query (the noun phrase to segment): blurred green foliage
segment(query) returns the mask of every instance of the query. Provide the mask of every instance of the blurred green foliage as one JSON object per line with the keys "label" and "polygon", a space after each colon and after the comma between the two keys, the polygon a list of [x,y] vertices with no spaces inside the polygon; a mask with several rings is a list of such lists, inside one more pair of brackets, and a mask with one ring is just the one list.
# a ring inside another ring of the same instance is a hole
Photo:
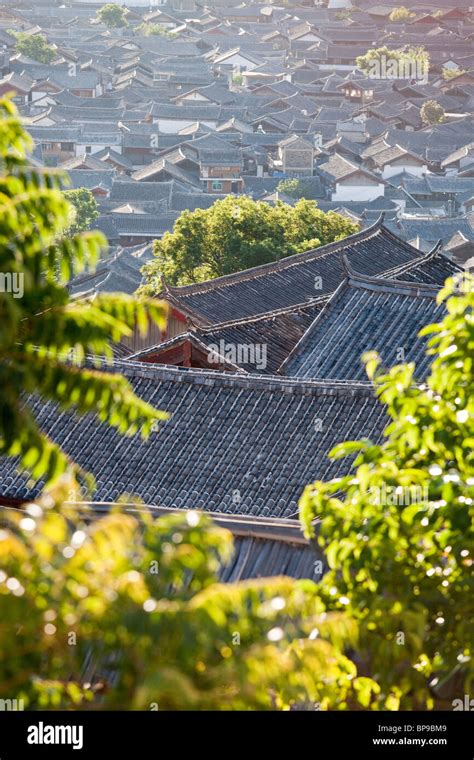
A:
{"label": "blurred green foliage", "polygon": [[359,623],[360,637],[356,660],[361,671],[371,676],[380,686],[377,704],[398,709],[449,707],[453,698],[469,694],[473,681],[474,607],[473,599],[474,387],[472,367],[474,358],[474,285],[468,274],[460,281],[449,280],[438,300],[447,299],[447,314],[441,323],[423,328],[421,335],[431,336],[428,350],[434,356],[430,374],[423,387],[414,386],[414,364],[403,364],[383,371],[376,353],[365,355],[366,369],[391,420],[382,443],[376,446],[369,441],[348,442],[333,449],[333,458],[356,454],[354,474],[329,482],[316,482],[306,488],[300,503],[301,517],[307,535],[314,535],[313,517],[322,519],[318,539],[331,568],[320,584],[320,592],[328,610],[343,610]]}
{"label": "blurred green foliage", "polygon": [[124,434],[149,433],[155,420],[166,416],[136,397],[129,383],[122,376],[84,365],[86,353],[112,358],[112,343],[133,334],[134,327],[145,333],[151,320],[163,328],[166,321],[166,305],[150,299],[139,299],[121,294],[99,294],[92,300],[71,300],[67,288],[70,277],[87,268],[93,268],[106,241],[99,232],[91,232],[65,237],[71,218],[71,206],[61,188],[61,175],[33,169],[28,165],[28,152],[33,145],[20,122],[14,105],[7,98],[0,100],[0,353],[0,454],[19,457],[23,466],[36,478],[52,481],[74,465],[57,445],[40,431],[28,404],[28,395],[38,395],[83,414],[92,412]]}
{"label": "blurred green foliage", "polygon": [[232,558],[232,535],[198,512],[181,513],[155,519],[144,510],[134,515],[117,510],[93,521],[62,502],[71,496],[71,483],[66,480],[22,511],[5,508],[0,512],[0,699],[23,699],[25,708],[218,709],[289,709],[294,703],[342,709],[370,686],[369,680],[356,678],[356,666],[344,655],[344,647],[357,643],[356,623],[341,613],[326,615],[313,582],[280,577],[229,584],[218,584],[219,569]]}

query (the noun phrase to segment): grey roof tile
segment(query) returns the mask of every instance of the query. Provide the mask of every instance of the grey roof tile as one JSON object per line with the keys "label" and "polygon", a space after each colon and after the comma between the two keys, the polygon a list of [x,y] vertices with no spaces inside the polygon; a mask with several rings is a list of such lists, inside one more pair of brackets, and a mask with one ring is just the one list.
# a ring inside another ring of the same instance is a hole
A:
{"label": "grey roof tile", "polygon": [[[61,412],[50,402],[33,401],[33,409],[42,430],[53,438],[82,466],[96,475],[96,501],[114,501],[123,492],[133,493],[158,506],[174,492],[172,507],[209,509],[213,501],[218,512],[240,513],[240,505],[231,498],[237,490],[249,514],[261,515],[265,506],[272,517],[288,517],[296,513],[298,499],[305,484],[317,478],[330,478],[347,472],[349,461],[330,461],[326,455],[336,442],[364,435],[378,440],[385,424],[385,413],[367,384],[323,383],[193,370],[187,370],[116,361],[112,367],[127,377],[140,397],[172,415],[145,443],[138,434],[126,439],[109,427],[97,422],[92,416],[78,417],[69,412]],[[16,462],[11,459],[0,459],[0,483],[4,495],[13,498],[31,498],[38,492],[41,482],[32,489],[27,477],[17,472]]]}
{"label": "grey roof tile", "polygon": [[431,359],[425,355],[426,340],[418,337],[418,332],[426,325],[441,320],[446,308],[435,301],[440,288],[401,281],[359,277],[350,273],[307,331],[283,365],[281,371],[287,376],[336,379],[343,380],[365,380],[366,374],[361,359],[363,353],[370,350],[377,351],[381,356],[384,366],[388,367],[404,361],[416,363],[416,378],[423,379],[427,373]]}

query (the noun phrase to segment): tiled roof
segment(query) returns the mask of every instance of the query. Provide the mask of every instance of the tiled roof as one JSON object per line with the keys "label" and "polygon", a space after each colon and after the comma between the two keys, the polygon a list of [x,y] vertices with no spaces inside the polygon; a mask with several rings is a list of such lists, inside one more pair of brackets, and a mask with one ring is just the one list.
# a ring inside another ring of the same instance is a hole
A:
{"label": "tiled roof", "polygon": [[[256,199],[261,198],[275,191],[282,177],[259,177],[252,175],[242,175],[244,182],[244,192]],[[300,180],[304,189],[304,197],[308,199],[317,199],[319,201],[323,196],[323,192],[321,184],[321,179],[319,175],[305,177]]]}
{"label": "tiled roof", "polygon": [[121,180],[115,179],[112,186],[110,197],[110,201],[152,201],[156,202],[165,199],[168,203],[175,183],[173,181],[165,182],[141,182],[130,180]]}
{"label": "tiled roof", "polygon": [[98,292],[119,292],[133,294],[142,282],[141,270],[145,263],[149,262],[153,257],[152,243],[144,245],[122,248],[112,255],[92,274],[87,273],[77,277],[70,284],[69,289],[72,294]]}
{"label": "tiled roof", "polygon": [[274,262],[198,284],[178,287],[166,286],[163,296],[176,306],[205,325],[248,317],[304,303],[318,296],[331,294],[346,276],[342,256],[346,253],[352,267],[357,271],[370,276],[379,275],[393,268],[412,264],[415,268],[420,260],[420,252],[389,231],[380,220],[371,227],[337,242]]}
{"label": "tiled roof", "polygon": [[324,306],[326,299],[317,299],[314,303],[289,309],[277,311],[255,318],[224,323],[208,329],[202,329],[196,328],[196,333],[204,343],[220,345],[222,340],[227,345],[264,345],[266,350],[266,367],[260,371],[255,362],[239,363],[240,367],[251,373],[274,374],[281,364]]}
{"label": "tiled roof", "polygon": [[230,166],[243,167],[243,162],[242,149],[232,146],[228,146],[228,148],[221,150],[201,150],[199,153],[200,164],[205,167],[222,166]]}
{"label": "tiled roof", "polygon": [[71,188],[79,188],[84,187],[91,190],[97,187],[101,186],[109,191],[112,186],[115,173],[115,169],[108,169],[105,165],[103,170],[71,169],[66,172],[71,181]]}
{"label": "tiled roof", "polygon": [[399,146],[400,145],[396,145],[387,148],[375,154],[372,158],[374,162],[377,166],[382,167],[386,164],[388,164],[392,161],[405,157],[411,158],[414,157],[412,153],[409,153],[406,149]]}
{"label": "tiled roof", "polygon": [[[127,439],[90,416],[78,417],[69,412],[61,412],[50,402],[33,401],[32,408],[41,429],[66,450],[74,460],[96,476],[97,489],[94,498],[98,501],[115,501],[123,493],[134,493],[148,504],[260,516],[288,517],[296,514],[298,499],[305,484],[317,478],[328,479],[348,472],[349,463],[345,460],[329,461],[326,454],[340,440],[353,440],[362,436],[379,440],[386,421],[384,410],[374,397],[369,384],[326,383],[163,367],[133,363],[126,360],[114,362],[112,368],[127,377],[140,397],[172,415],[145,443],[138,434]],[[39,482],[33,489],[27,476],[19,474],[14,459],[0,459],[0,482],[3,495],[12,498],[31,498],[43,487]]]}
{"label": "tiled roof", "polygon": [[193,187],[199,186],[199,179],[193,175],[188,171],[183,169],[177,164],[163,158],[155,161],[135,171],[132,176],[134,180],[141,181],[149,181],[148,178],[152,178],[158,174],[163,173],[177,180]]}
{"label": "tiled roof", "polygon": [[94,98],[91,104],[91,98],[80,97],[75,95],[68,90],[64,90],[54,95],[55,101],[59,104],[67,106],[85,107],[86,109],[95,108],[93,109],[99,108],[105,110],[116,109],[124,106],[124,99],[119,97],[115,98],[102,96]]}
{"label": "tiled roof", "polygon": [[61,124],[59,125],[53,125],[45,127],[31,125],[28,127],[28,131],[32,138],[37,142],[49,142],[60,141],[77,143],[81,138],[81,127],[77,126],[69,126]]}
{"label": "tiled roof", "polygon": [[[222,200],[222,194],[215,194],[200,192],[191,192],[173,191],[171,197],[170,206],[172,210],[181,212],[185,210],[193,211],[198,208],[208,208],[214,204],[217,200]],[[142,184],[151,184],[149,183],[139,183]]]}
{"label": "tiled roof", "polygon": [[154,103],[150,114],[160,120],[166,119],[179,120],[206,121],[206,120],[219,122],[226,121],[232,117],[240,118],[245,120],[246,113],[246,109],[240,108],[233,106],[228,107],[219,105],[207,104],[200,105],[188,104],[179,105],[164,103]]}
{"label": "tiled roof", "polygon": [[436,193],[462,194],[470,191],[474,191],[474,177],[443,176],[431,175],[427,175],[420,177],[405,180],[403,184],[407,192],[416,195],[428,195]]}
{"label": "tiled roof", "polygon": [[109,147],[106,147],[101,150],[95,153],[94,156],[97,159],[103,162],[109,161],[113,164],[116,164],[121,167],[127,170],[131,170],[133,167],[132,161],[125,156]]}
{"label": "tiled roof", "polygon": [[462,271],[462,268],[442,252],[439,240],[435,247],[422,254],[416,262],[411,264],[399,266],[386,271],[381,276],[385,278],[391,278],[405,282],[410,282],[424,284],[439,287],[443,285],[446,279]]}
{"label": "tiled roof", "polygon": [[167,231],[171,231],[177,218],[178,214],[174,212],[165,212],[157,214],[115,213],[114,212],[113,219],[115,229],[122,235],[138,235],[159,236],[163,234]]}
{"label": "tiled roof", "polygon": [[397,144],[421,156],[425,156],[431,160],[443,160],[455,150],[472,140],[472,130],[469,120],[462,119],[456,122],[448,122],[418,131],[406,131],[402,129],[391,128],[387,130],[385,140],[391,145]]}
{"label": "tiled roof", "polygon": [[[76,121],[80,123],[87,121],[100,123],[100,128],[106,131],[106,127],[101,125],[103,121],[110,122],[107,127],[107,132],[114,128],[111,122],[117,122],[123,118],[125,111],[124,107],[113,109],[103,109],[99,106],[68,106],[60,105],[51,107],[51,116],[67,122],[71,122]],[[94,98],[89,99],[94,102]]]}
{"label": "tiled roof", "polygon": [[198,340],[201,348],[211,353],[210,345],[222,346],[222,342],[227,346],[265,346],[265,366],[260,362],[250,360],[237,358],[233,365],[253,374],[274,374],[326,303],[327,299],[323,298],[310,303],[288,309],[275,311],[261,316],[243,320],[237,320],[215,325],[211,328],[190,327],[191,332],[181,334],[174,339],[146,349],[134,354],[131,358],[138,361],[151,360],[161,363],[160,354],[166,363],[165,353],[173,341],[185,338]]}
{"label": "tiled roof", "polygon": [[372,177],[380,182],[384,182],[381,178],[374,175],[364,167],[356,163],[337,153],[336,153],[329,157],[327,162],[319,166],[320,171],[330,179],[336,181],[341,180],[352,175],[353,174],[359,172]]}
{"label": "tiled roof", "polygon": [[282,373],[289,376],[349,380],[363,380],[367,378],[360,358],[365,351],[374,350],[381,355],[384,367],[403,362],[416,362],[416,378],[424,379],[431,361],[425,354],[426,340],[417,337],[419,330],[426,325],[441,320],[446,307],[437,304],[436,298],[439,288],[419,284],[370,278],[361,278],[351,273],[348,278],[341,284],[326,306],[310,327],[281,368]]}
{"label": "tiled roof", "polygon": [[[326,565],[323,556],[313,542],[306,541],[302,533],[299,521],[294,519],[265,518],[239,515],[230,515],[211,512],[210,516],[217,525],[230,531],[233,535],[234,551],[231,562],[220,570],[219,577],[220,582],[236,582],[252,578],[267,577],[278,574],[300,579],[305,578],[317,580]],[[148,508],[154,516],[159,517],[176,511],[168,508]],[[95,514],[99,513],[106,514],[110,505],[91,505]],[[137,508],[126,508],[133,513],[137,513]]]}
{"label": "tiled roof", "polygon": [[[37,63],[27,64],[13,61],[10,65],[12,70],[20,73],[24,73],[39,82],[49,81],[67,89],[71,88],[71,76],[69,68],[55,65],[46,65]],[[93,71],[83,71],[81,70],[76,72],[74,79],[74,85],[76,88],[93,89],[99,84],[100,78],[98,73]]]}
{"label": "tiled roof", "polygon": [[470,223],[467,217],[458,217],[437,219],[431,217],[427,218],[405,218],[399,219],[395,222],[386,222],[397,235],[401,233],[408,239],[413,239],[418,237],[429,242],[433,242],[440,239],[445,243],[457,232],[461,232],[465,235],[467,239],[474,241],[474,228]]}

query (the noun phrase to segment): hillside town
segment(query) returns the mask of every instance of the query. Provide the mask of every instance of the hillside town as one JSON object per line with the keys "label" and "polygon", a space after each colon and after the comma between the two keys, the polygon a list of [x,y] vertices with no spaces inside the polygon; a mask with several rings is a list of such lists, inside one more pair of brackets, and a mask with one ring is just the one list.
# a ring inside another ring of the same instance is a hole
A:
{"label": "hillside town", "polygon": [[[90,190],[99,212],[91,227],[105,234],[109,245],[96,270],[76,277],[68,288],[76,300],[114,291],[133,295],[143,282],[143,266],[153,260],[153,243],[171,231],[182,212],[208,208],[225,196],[248,196],[272,206],[304,198],[355,223],[355,234],[308,251],[203,282],[175,286],[162,277],[158,295],[170,306],[166,331],[155,327],[115,344],[115,369],[129,378],[137,393],[173,415],[151,441],[120,441],[117,433],[87,418],[78,421],[41,400],[36,410],[43,430],[61,444],[76,461],[96,474],[96,500],[112,503],[127,492],[160,509],[195,508],[233,516],[240,531],[245,520],[276,519],[272,541],[294,543],[299,496],[306,482],[343,474],[348,465],[327,460],[328,451],[341,440],[381,436],[386,417],[369,384],[359,357],[368,349],[379,351],[388,367],[400,360],[416,362],[418,379],[423,380],[429,366],[418,330],[444,314],[436,297],[447,278],[470,268],[474,259],[474,10],[466,3],[435,0],[406,9],[398,3],[377,6],[365,0],[269,4],[175,0],[145,8],[137,1],[114,7],[118,17],[108,23],[100,15],[101,3],[21,1],[0,6],[1,94],[11,93],[34,144],[30,162],[35,169],[66,172],[70,188]],[[2,461],[1,496],[10,504],[22,503],[39,491],[11,460]],[[49,63],[40,62],[17,50],[18,35],[47,43]],[[293,563],[285,552],[284,566],[259,564],[258,572],[306,574],[307,562]],[[362,71],[360,57],[379,47],[385,50],[374,66]],[[402,39],[403,49],[419,52],[388,72]],[[247,570],[239,565],[241,578],[256,570]]]}
{"label": "hillside town", "polygon": [[[68,172],[72,188],[89,188],[100,206],[96,227],[104,232],[110,244],[109,279],[130,293],[140,284],[140,267],[134,267],[132,256],[145,262],[150,251],[132,252],[169,232],[182,211],[207,208],[226,194],[243,194],[272,204],[278,199],[294,204],[296,196],[315,200],[322,211],[336,210],[366,229],[384,212],[386,228],[425,254],[440,240],[446,256],[464,266],[474,255],[474,13],[468,1],[415,3],[406,19],[401,2],[378,6],[364,0],[321,0],[296,3],[236,3],[229,0],[170,0],[145,7],[135,0],[124,5],[124,22],[105,23],[97,14],[102,2],[20,2],[0,6],[0,94],[12,92],[35,145],[33,160],[37,167],[57,167]],[[18,51],[14,32],[46,40],[49,63],[41,63]],[[358,68],[357,60],[373,48],[386,49],[378,67]],[[389,52],[403,48],[419,53],[396,68]],[[284,179],[297,180],[287,195]],[[402,21],[393,12],[402,9]]]}

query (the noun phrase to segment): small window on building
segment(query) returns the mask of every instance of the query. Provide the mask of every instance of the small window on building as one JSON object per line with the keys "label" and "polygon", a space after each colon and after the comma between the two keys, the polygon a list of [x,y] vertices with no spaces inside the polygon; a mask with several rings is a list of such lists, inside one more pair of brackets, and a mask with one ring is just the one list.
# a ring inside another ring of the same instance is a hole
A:
{"label": "small window on building", "polygon": [[215,191],[222,190],[222,182],[220,181],[213,181],[212,184],[212,190],[217,190]]}
{"label": "small window on building", "polygon": [[86,154],[90,154],[92,150],[92,147],[90,146],[86,146],[85,150]]}

